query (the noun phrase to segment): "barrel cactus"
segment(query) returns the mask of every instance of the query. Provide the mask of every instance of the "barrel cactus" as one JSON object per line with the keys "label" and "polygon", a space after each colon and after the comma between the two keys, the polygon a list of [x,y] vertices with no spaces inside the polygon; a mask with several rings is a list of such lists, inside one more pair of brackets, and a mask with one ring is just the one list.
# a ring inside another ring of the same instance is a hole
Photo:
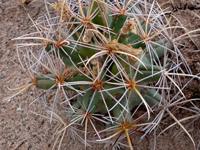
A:
{"label": "barrel cactus", "polygon": [[[170,25],[170,21],[166,16],[168,12],[164,12],[156,2],[149,3],[145,0],[132,1],[116,0],[61,0],[53,3],[46,3],[50,6],[46,15],[39,18],[33,23],[38,31],[15,39],[20,40],[25,40],[30,42],[23,42],[17,45],[18,55],[21,64],[28,74],[32,82],[21,89],[24,89],[33,85],[39,89],[45,90],[35,101],[39,98],[51,92],[55,91],[54,100],[51,107],[51,122],[55,114],[55,105],[60,104],[66,112],[66,118],[68,122],[59,133],[64,133],[69,128],[80,124],[84,126],[84,136],[83,140],[86,147],[88,144],[88,124],[91,124],[95,134],[96,141],[103,142],[114,139],[113,145],[120,140],[122,136],[127,139],[127,143],[132,150],[133,148],[130,132],[139,132],[144,136],[156,128],[159,124],[165,113],[171,113],[169,108],[177,105],[186,100],[182,91],[183,87],[176,76],[188,76],[199,77],[191,75],[191,71],[178,48],[178,38],[174,38],[170,31],[180,27]],[[95,127],[98,122],[105,124],[105,129],[101,131]],[[177,89],[177,93],[172,99],[169,94],[172,88]],[[153,112],[157,114],[155,118],[151,117]],[[186,131],[189,137],[193,140],[189,133]],[[181,73],[183,67],[186,71]],[[180,122],[177,123],[184,129]]]}

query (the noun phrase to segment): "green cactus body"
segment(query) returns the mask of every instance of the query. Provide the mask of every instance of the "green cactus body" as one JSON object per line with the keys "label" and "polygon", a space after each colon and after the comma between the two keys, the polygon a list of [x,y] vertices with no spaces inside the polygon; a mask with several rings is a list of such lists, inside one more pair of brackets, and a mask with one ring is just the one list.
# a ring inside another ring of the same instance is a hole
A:
{"label": "green cactus body", "polygon": [[[135,21],[135,18],[127,15],[126,11],[122,14],[118,14],[107,17],[106,15],[112,14],[112,13],[105,1],[91,1],[91,3],[79,4],[79,11],[73,13],[72,17],[74,18],[73,29],[69,29],[72,34],[69,47],[63,46],[56,48],[54,44],[52,44],[46,47],[47,52],[51,52],[52,48],[57,49],[61,58],[66,66],[76,68],[78,73],[72,77],[64,80],[67,83],[75,82],[77,84],[73,86],[76,90],[83,90],[83,95],[78,96],[76,103],[72,104],[74,108],[85,110],[85,107],[88,113],[91,108],[93,113],[109,114],[110,120],[113,112],[114,117],[120,117],[121,113],[128,114],[130,120],[131,118],[130,111],[134,110],[134,108],[142,103],[145,103],[146,109],[157,104],[162,97],[157,93],[156,95],[156,90],[143,88],[149,84],[147,83],[157,82],[161,76],[160,67],[156,64],[152,64],[152,58],[159,58],[164,56],[164,51],[167,51],[173,47],[165,38],[154,42],[157,44],[152,44],[153,51],[151,52],[147,48],[144,39],[144,34],[149,32],[152,24],[145,23],[143,19],[138,17]],[[56,82],[46,79],[38,79],[37,88],[48,89]],[[134,82],[140,81],[137,86],[135,83],[127,82],[132,77]],[[100,79],[102,83],[101,85],[97,85],[96,81]],[[105,14],[107,12],[102,12],[103,8],[109,11]],[[58,9],[58,3],[55,3],[57,7],[53,7]],[[76,16],[77,12],[82,17]],[[81,23],[78,18],[83,18]],[[89,19],[86,24],[85,19]],[[142,93],[143,97],[137,92]],[[82,66],[82,70],[78,69]],[[64,89],[70,90],[68,87]],[[163,47],[158,46],[163,44]],[[71,9],[69,7],[64,9]],[[82,84],[78,85],[80,81]],[[75,29],[77,31],[73,33]],[[104,79],[102,80],[102,75]]]}

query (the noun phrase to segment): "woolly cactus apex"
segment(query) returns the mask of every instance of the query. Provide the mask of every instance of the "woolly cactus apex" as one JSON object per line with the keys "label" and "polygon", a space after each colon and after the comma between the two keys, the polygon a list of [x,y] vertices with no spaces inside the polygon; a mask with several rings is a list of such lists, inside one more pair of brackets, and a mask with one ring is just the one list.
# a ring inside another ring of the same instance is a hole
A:
{"label": "woolly cactus apex", "polygon": [[142,53],[142,49],[141,47],[137,49],[131,47],[133,46],[129,45],[127,46],[125,45],[120,43],[119,44],[115,38],[114,40],[113,40],[107,44],[106,48],[108,48],[108,50],[113,52],[115,53],[120,52],[124,52],[129,54],[132,55],[136,56],[141,54]]}
{"label": "woolly cactus apex", "polygon": [[92,31],[88,29],[86,29],[83,37],[83,42],[87,42],[85,43],[91,42],[92,37],[94,36],[93,31]]}
{"label": "woolly cactus apex", "polygon": [[129,19],[131,20],[126,21],[126,23],[125,23],[123,28],[122,29],[122,34],[128,34],[128,33],[130,30],[132,34],[136,34],[137,36],[138,32],[137,23],[135,19],[133,18]]}
{"label": "woolly cactus apex", "polygon": [[60,16],[62,16],[61,20],[63,21],[61,22],[66,22],[70,21],[70,20],[72,16],[70,15],[72,15],[69,10],[68,5],[63,1],[64,2],[58,1],[60,2],[52,3],[50,7],[56,10]]}

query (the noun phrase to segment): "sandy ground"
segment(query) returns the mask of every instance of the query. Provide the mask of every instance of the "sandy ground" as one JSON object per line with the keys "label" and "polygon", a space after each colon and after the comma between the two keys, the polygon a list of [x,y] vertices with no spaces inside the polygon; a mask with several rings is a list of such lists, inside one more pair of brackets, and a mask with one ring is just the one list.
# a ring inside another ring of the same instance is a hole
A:
{"label": "sandy ground", "polygon": [[[17,91],[9,91],[7,87],[15,88],[20,86],[29,82],[26,76],[20,67],[17,58],[16,51],[14,45],[17,41],[13,41],[12,39],[31,32],[35,29],[30,27],[32,23],[24,9],[20,5],[19,7],[20,0],[0,0],[0,46],[0,112],[0,150],[47,150],[52,148],[55,138],[55,134],[58,128],[59,124],[57,121],[50,124],[49,119],[44,118],[33,114],[31,110],[40,114],[45,114],[44,110],[39,100],[32,105],[28,105],[35,99],[35,92],[32,87],[16,96],[9,101],[4,101],[2,99],[10,96]],[[156,150],[195,150],[191,142],[186,134],[182,133],[178,135],[179,131],[179,126],[177,126],[167,131],[157,139]],[[173,5],[175,9],[174,13],[181,21],[184,26],[190,30],[200,28],[200,18],[193,13],[200,15],[200,10],[197,9],[199,4],[196,0],[194,4],[189,5],[183,11],[184,5],[176,2]],[[195,50],[199,49],[200,45],[198,38],[194,41],[198,44],[195,46],[191,41],[188,46],[183,48],[183,52],[188,62],[192,69],[194,74],[200,73],[200,52],[192,52]],[[134,134],[134,146],[135,150],[150,150],[154,148],[154,135],[148,135],[142,142],[138,143],[140,134]],[[44,14],[45,9],[42,5],[42,1],[38,1],[27,6],[26,8],[33,20]],[[189,84],[185,91],[190,99],[200,97],[199,84],[199,80],[195,80]],[[74,142],[72,138],[64,138],[62,149],[65,150],[80,150],[84,149],[84,145],[79,142]],[[191,134],[194,138],[198,148],[200,149],[200,133],[199,131],[200,121],[198,120],[188,127]],[[94,144],[93,149],[98,150],[102,149],[102,145]],[[176,115],[181,117],[185,115],[184,111],[179,110]],[[170,124],[174,121],[171,119],[165,119],[164,123]]]}

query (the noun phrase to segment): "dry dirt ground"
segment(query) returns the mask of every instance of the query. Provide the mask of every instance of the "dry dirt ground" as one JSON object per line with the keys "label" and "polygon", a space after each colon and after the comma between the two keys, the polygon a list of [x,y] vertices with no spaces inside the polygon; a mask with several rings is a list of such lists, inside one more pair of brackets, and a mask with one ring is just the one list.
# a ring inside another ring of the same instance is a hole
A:
{"label": "dry dirt ground", "polygon": [[[30,112],[33,111],[44,115],[44,111],[39,101],[32,105],[28,105],[34,100],[34,89],[30,88],[27,90],[16,96],[9,101],[3,101],[3,99],[11,95],[17,91],[9,91],[7,87],[15,88],[28,83],[27,77],[21,69],[17,60],[16,51],[14,45],[17,41],[13,41],[12,39],[31,32],[35,29],[30,27],[32,23],[24,9],[18,5],[21,1],[19,0],[0,0],[0,76],[0,150],[47,150],[51,148],[55,139],[55,134],[59,124],[60,123],[54,122],[50,124],[49,119],[43,118]],[[182,133],[176,136],[179,130],[179,126],[176,126],[166,132],[157,139],[156,150],[194,150],[192,143],[186,134]],[[190,30],[200,28],[200,18],[196,15],[200,15],[200,11],[199,9],[200,5],[197,1],[180,3],[180,0],[173,3],[175,16],[180,19],[183,25]],[[197,37],[194,41],[198,44],[195,46],[191,41],[188,46],[181,48],[194,74],[200,73],[200,52],[193,52],[194,50],[198,50],[200,47],[200,42]],[[139,143],[137,141],[139,140],[140,134],[135,134],[134,146],[135,150],[150,150],[154,148],[154,135],[148,135],[144,140]],[[42,0],[37,0],[37,1],[25,7],[33,19],[33,20],[44,14],[45,9]],[[195,98],[200,97],[199,80],[195,80],[189,84],[185,91],[189,99],[190,98]],[[200,121],[198,120],[188,127],[191,134],[194,138],[198,149],[200,149]],[[62,150],[81,150],[85,147],[79,142],[74,142],[72,139],[64,138]],[[185,115],[185,111],[179,110],[176,115],[181,117]],[[100,150],[103,145],[95,145],[93,149]],[[174,121],[166,118],[165,123],[169,124]],[[160,0],[161,2],[165,2],[164,0]],[[172,8],[172,4],[168,5]],[[188,4],[190,5],[183,5]]]}

